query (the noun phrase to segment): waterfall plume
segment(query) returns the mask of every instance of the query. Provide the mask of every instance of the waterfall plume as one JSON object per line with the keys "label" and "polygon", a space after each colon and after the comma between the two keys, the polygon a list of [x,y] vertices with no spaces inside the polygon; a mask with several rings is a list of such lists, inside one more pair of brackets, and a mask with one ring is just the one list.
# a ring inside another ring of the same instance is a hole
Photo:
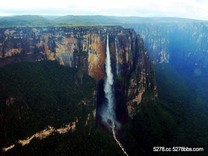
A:
{"label": "waterfall plume", "polygon": [[118,124],[116,120],[115,113],[115,99],[113,83],[114,83],[112,70],[111,65],[110,49],[109,46],[109,37],[107,33],[106,50],[106,57],[105,64],[106,76],[104,82],[104,94],[105,92],[104,108],[102,109],[101,118],[102,116],[102,121],[106,124],[111,126],[113,122],[115,122],[117,127],[118,125]]}
{"label": "waterfall plume", "polygon": [[[119,140],[117,139],[116,134],[116,128],[120,128],[120,126],[119,122],[117,122],[115,115],[115,101],[114,88],[113,83],[114,83],[113,79],[113,75],[111,65],[110,51],[109,44],[109,37],[107,33],[106,53],[105,67],[106,73],[106,77],[104,83],[105,102],[104,107],[101,114],[102,120],[107,126],[108,124],[108,128],[112,130],[113,137],[116,142],[121,149],[124,154],[128,156],[127,152],[125,150]],[[116,41],[115,42],[116,44]]]}

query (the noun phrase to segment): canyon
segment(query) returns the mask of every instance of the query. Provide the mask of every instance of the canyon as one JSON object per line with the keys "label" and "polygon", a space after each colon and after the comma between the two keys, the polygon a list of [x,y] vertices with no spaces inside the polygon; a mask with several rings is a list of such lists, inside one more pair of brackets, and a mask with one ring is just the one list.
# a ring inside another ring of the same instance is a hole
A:
{"label": "canyon", "polygon": [[[0,136],[3,138],[0,145],[6,150],[28,153],[41,151],[37,154],[47,154],[47,145],[50,145],[54,155],[58,154],[85,155],[89,154],[110,155],[126,154],[131,155],[151,155],[153,146],[162,144],[171,146],[180,144],[194,146],[207,145],[207,102],[208,50],[208,29],[207,22],[188,19],[170,18],[154,18],[87,16],[66,16],[51,20],[41,17],[33,17],[37,21],[32,21],[30,16],[19,16],[15,22],[15,17],[0,19],[0,76],[1,80],[0,107]],[[52,134],[40,142],[35,134],[43,131],[50,125],[53,129]],[[76,125],[76,130],[71,133],[69,129],[63,128],[74,121],[79,119]],[[23,139],[27,142],[29,138],[31,144],[21,149],[17,141]],[[59,135],[62,131],[67,133]],[[107,119],[103,118],[107,113]],[[107,91],[110,87],[112,91]],[[113,100],[113,105],[109,105]],[[25,130],[25,134],[21,131]]]}

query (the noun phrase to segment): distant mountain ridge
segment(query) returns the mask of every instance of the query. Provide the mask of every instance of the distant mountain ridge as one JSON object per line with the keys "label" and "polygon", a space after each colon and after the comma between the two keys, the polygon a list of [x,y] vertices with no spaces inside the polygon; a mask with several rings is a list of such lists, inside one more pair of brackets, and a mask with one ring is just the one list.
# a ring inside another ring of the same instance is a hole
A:
{"label": "distant mountain ridge", "polygon": [[39,26],[37,25],[43,24],[45,25],[50,23],[50,20],[47,19],[41,16],[33,15],[25,15],[21,16],[17,16],[5,17],[0,18],[0,23],[1,27],[14,26],[22,26],[35,25]]}
{"label": "distant mountain ridge", "polygon": [[111,25],[125,24],[150,23],[198,23],[200,22],[204,23],[208,23],[208,21],[191,19],[182,18],[170,17],[141,17],[131,16],[127,17],[117,16],[112,16],[92,15],[77,15],[57,16],[48,16],[28,15],[21,15],[17,16],[10,16],[0,17],[0,26],[2,27],[6,27],[11,26],[9,27],[16,26],[31,26],[29,25],[36,26],[51,26],[64,24],[79,25],[100,25],[104,24]]}

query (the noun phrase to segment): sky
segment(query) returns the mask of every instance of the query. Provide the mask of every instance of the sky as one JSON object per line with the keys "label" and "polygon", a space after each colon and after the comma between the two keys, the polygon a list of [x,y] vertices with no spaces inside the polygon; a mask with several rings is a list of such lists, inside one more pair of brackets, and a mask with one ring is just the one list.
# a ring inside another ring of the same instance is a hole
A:
{"label": "sky", "polygon": [[129,16],[150,17],[180,17],[187,18],[208,20],[208,0],[101,0],[103,1],[95,0],[1,0],[0,5],[0,16],[21,15],[59,15],[57,16],[66,15],[101,15],[124,16]]}

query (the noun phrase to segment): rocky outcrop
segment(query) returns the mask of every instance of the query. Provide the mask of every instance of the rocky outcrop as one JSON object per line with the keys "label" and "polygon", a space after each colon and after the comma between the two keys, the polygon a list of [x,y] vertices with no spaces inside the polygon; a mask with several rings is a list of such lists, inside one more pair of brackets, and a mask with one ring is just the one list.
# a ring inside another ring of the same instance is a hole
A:
{"label": "rocky outcrop", "polygon": [[[6,28],[0,29],[0,66],[3,66],[7,64],[23,61],[37,61],[48,60],[57,61],[61,64],[69,67],[76,68],[80,71],[80,75],[87,74],[96,79],[99,85],[98,90],[103,90],[103,82],[105,75],[104,62],[105,64],[106,38],[107,34],[109,34],[109,44],[110,48],[112,69],[115,81],[116,108],[117,115],[120,121],[126,120],[126,116],[122,114],[128,114],[132,117],[137,111],[137,105],[144,100],[143,96],[145,92],[151,92],[152,96],[145,99],[153,100],[156,95],[156,84],[154,78],[154,74],[151,62],[144,47],[143,39],[139,36],[131,29],[125,29],[119,26],[93,26],[89,27],[39,27],[34,28],[28,27]],[[98,91],[98,96],[102,96],[102,91]],[[99,99],[98,101],[98,107],[99,105]]]}

